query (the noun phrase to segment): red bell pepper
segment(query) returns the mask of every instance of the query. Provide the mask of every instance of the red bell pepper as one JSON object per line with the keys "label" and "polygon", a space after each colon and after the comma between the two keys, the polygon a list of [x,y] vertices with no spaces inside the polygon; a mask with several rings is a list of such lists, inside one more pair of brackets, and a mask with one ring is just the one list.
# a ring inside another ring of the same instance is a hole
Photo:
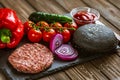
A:
{"label": "red bell pepper", "polygon": [[24,27],[22,23],[18,17],[17,16],[15,11],[7,8],[0,8],[0,49],[3,48],[15,48],[19,43],[23,36],[24,32]]}

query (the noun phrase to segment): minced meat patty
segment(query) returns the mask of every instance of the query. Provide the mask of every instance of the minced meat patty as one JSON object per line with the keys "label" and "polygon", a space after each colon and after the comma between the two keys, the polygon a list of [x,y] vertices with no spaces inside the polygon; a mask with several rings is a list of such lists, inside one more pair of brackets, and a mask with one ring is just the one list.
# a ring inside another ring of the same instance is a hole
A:
{"label": "minced meat patty", "polygon": [[27,43],[18,48],[9,56],[8,60],[13,67],[18,71],[25,73],[37,73],[42,71],[48,68],[53,62],[53,55],[52,53],[48,48],[41,44],[35,43],[31,44],[33,43],[29,44],[31,43]]}

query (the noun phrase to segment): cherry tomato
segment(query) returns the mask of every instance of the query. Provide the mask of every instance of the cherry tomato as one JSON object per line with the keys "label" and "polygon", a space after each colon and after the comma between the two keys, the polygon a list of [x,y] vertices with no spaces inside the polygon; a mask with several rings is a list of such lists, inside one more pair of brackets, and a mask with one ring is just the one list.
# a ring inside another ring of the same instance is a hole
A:
{"label": "cherry tomato", "polygon": [[28,33],[28,39],[32,42],[39,42],[42,38],[42,32],[40,30],[30,29]]}
{"label": "cherry tomato", "polygon": [[34,22],[30,21],[26,21],[24,24],[24,31],[26,34],[30,31],[29,30],[33,28]]}
{"label": "cherry tomato", "polygon": [[54,29],[50,28],[51,29],[45,30],[43,32],[43,41],[48,42],[50,42],[51,39],[56,33]]}
{"label": "cherry tomato", "polygon": [[69,30],[68,29],[64,29],[61,31],[57,33],[59,33],[63,35],[63,42],[66,43],[70,40],[71,35]]}
{"label": "cherry tomato", "polygon": [[53,22],[55,23],[51,23],[50,26],[51,27],[52,27],[57,33],[59,29],[62,28],[62,24],[58,22]]}
{"label": "cherry tomato", "polygon": [[58,27],[56,28],[62,27],[62,24],[58,22],[53,22],[55,23],[51,23],[50,26],[51,27]]}
{"label": "cherry tomato", "polygon": [[40,26],[40,30],[43,31],[45,27],[49,27],[49,24],[46,22],[44,21],[40,21],[35,25]]}
{"label": "cherry tomato", "polygon": [[64,27],[67,27],[71,34],[71,36],[78,27],[76,23],[74,22],[71,23],[66,23],[65,22]]}

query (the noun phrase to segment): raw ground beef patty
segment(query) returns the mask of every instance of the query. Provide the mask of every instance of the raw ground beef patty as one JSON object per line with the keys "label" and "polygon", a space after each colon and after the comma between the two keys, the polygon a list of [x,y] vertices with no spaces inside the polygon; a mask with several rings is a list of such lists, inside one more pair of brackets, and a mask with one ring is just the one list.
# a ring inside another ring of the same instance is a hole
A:
{"label": "raw ground beef patty", "polygon": [[48,48],[41,44],[35,43],[31,44],[33,43],[27,43],[18,48],[9,56],[8,60],[13,67],[18,71],[25,73],[37,73],[42,71],[49,67],[50,67],[50,66],[53,62],[53,55],[52,53]]}

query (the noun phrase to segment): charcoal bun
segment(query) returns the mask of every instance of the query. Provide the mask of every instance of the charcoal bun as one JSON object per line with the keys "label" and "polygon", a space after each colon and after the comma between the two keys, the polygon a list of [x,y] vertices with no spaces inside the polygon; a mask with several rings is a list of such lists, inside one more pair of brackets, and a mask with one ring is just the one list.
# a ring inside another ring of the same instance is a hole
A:
{"label": "charcoal bun", "polygon": [[107,53],[115,50],[118,44],[118,41],[113,32],[111,29],[104,25],[94,24],[89,24],[82,26],[77,29],[74,33],[73,36],[72,43],[75,48],[83,53],[85,53],[87,55],[92,55],[94,52],[94,54],[99,53]]}

